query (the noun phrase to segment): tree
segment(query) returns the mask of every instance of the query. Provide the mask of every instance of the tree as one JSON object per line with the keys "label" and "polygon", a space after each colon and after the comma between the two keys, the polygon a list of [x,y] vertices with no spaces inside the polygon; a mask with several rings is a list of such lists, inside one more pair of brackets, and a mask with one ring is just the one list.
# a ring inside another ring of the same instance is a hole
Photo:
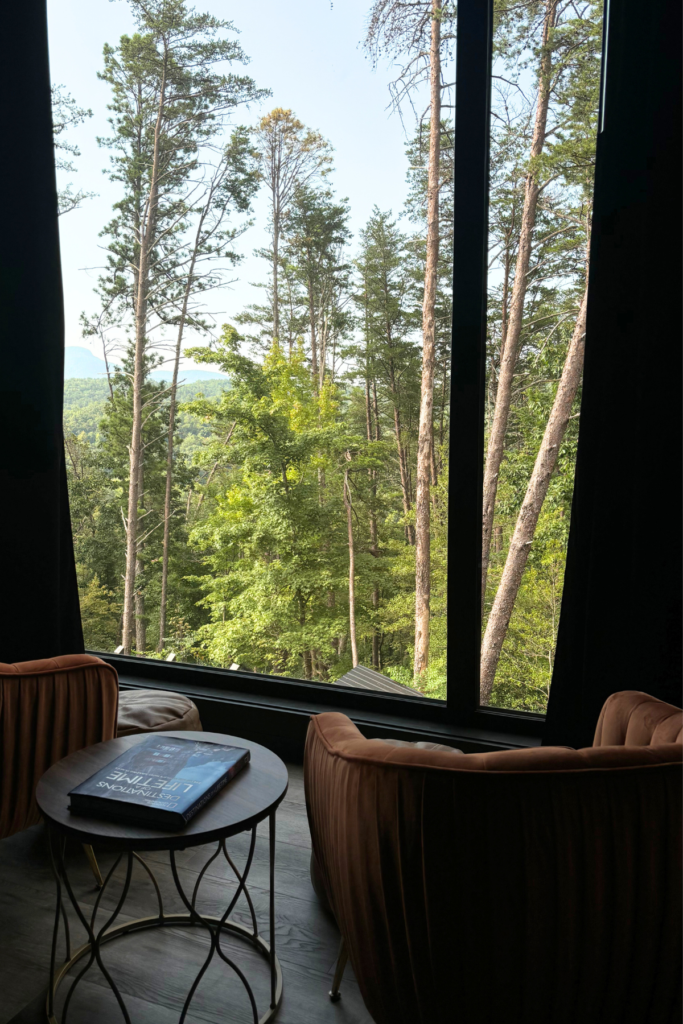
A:
{"label": "tree", "polygon": [[482,541],[482,605],[484,599],[496,495],[500,465],[503,458],[515,366],[517,360],[519,339],[522,327],[537,204],[541,189],[538,172],[538,162],[545,144],[548,113],[553,83],[553,52],[551,36],[556,24],[559,4],[558,0],[545,0],[538,59],[538,80],[535,119],[525,183],[513,287],[509,310],[506,310],[505,332],[501,339],[500,366],[492,425],[488,442],[484,474]]}
{"label": "tree", "polygon": [[579,386],[584,361],[587,287],[584,291],[562,374],[543,438],[510,544],[504,570],[488,620],[482,646],[480,677],[480,698],[483,705],[488,703],[493,687],[497,665],[539,518]]}
{"label": "tree", "polygon": [[[498,663],[551,479],[556,468],[582,374],[586,318],[588,241],[590,233],[599,76],[600,10],[588,4],[569,13],[556,11],[552,37],[544,21],[543,50],[552,43],[561,56],[556,61],[551,91],[554,108],[547,104],[559,128],[545,132],[545,153],[536,166],[545,179],[543,196],[536,199],[540,215],[540,237],[536,236],[537,272],[527,275],[536,291],[545,277],[545,294],[555,290],[560,301],[555,306],[555,320],[544,345],[557,340],[563,320],[575,319],[558,385],[516,521],[499,586],[487,622],[482,645],[481,674],[481,699],[484,704],[491,698]],[[509,344],[513,320],[511,316],[504,344]],[[558,284],[563,278],[569,284],[566,293]],[[526,325],[520,325],[518,336],[524,336]],[[554,181],[561,181],[561,190],[552,187]],[[519,254],[514,278],[519,274]],[[522,394],[528,385],[522,384]]]}
{"label": "tree", "polygon": [[[524,165],[523,194],[519,203],[518,234],[512,247],[509,238],[506,246],[505,291],[495,403],[488,439],[485,467],[482,531],[482,605],[485,594],[497,490],[510,411],[513,384],[524,321],[526,296],[535,271],[533,256],[534,244],[537,249],[536,267],[544,268],[535,232],[539,203],[557,177],[553,161],[547,159],[547,151],[563,144],[567,134],[577,135],[576,109],[568,110],[581,68],[590,75],[595,74],[596,12],[592,5],[585,4],[573,14],[573,9],[567,10],[555,0],[544,0],[543,4],[532,3],[519,14],[502,9],[498,12],[497,51],[503,64],[508,63],[513,77],[531,57],[536,64],[537,88],[529,153]],[[594,141],[591,127],[595,114],[583,101],[581,106],[593,151]],[[514,275],[508,306],[507,291],[513,261]]]}
{"label": "tree", "polygon": [[[141,654],[147,650],[148,611],[146,607],[145,592],[150,582],[150,567],[158,557],[163,520],[166,459],[165,444],[169,422],[169,408],[165,401],[167,390],[164,383],[148,376],[150,368],[158,364],[159,358],[148,352],[145,357],[143,384],[140,390],[140,399],[143,416],[140,443],[144,458],[139,464],[137,493],[139,529],[136,546],[135,585],[133,596],[135,615],[135,650]],[[101,425],[101,457],[122,497],[118,522],[125,528],[125,501],[130,489],[130,457],[129,450],[134,401],[134,353],[129,352],[112,376],[113,393],[107,402]]]}
{"label": "tree", "polygon": [[112,136],[101,142],[113,151],[110,177],[123,185],[123,197],[116,205],[117,215],[103,232],[108,236],[109,274],[100,287],[107,302],[114,297],[133,320],[133,401],[130,452],[123,643],[125,651],[130,653],[134,628],[134,600],[138,553],[138,510],[144,458],[142,439],[143,413],[142,393],[150,331],[165,319],[183,291],[182,262],[178,247],[191,211],[192,186],[189,175],[197,166],[197,150],[217,133],[234,108],[262,96],[250,78],[221,72],[222,63],[244,63],[247,59],[238,44],[218,35],[232,26],[209,15],[190,12],[181,0],[130,0],[141,32],[131,37],[123,36],[117,49],[105,45],[102,79],[112,85]]}
{"label": "tree", "polygon": [[[82,607],[86,597],[90,604],[83,618],[85,644],[90,649],[113,650],[119,643],[121,605],[120,596],[117,592],[124,564],[122,546],[116,543],[121,524],[119,487],[114,479],[99,445],[88,440],[82,430],[77,433],[65,426],[64,435],[72,533]],[[107,642],[102,647],[103,637]]]}
{"label": "tree", "polygon": [[[343,452],[357,450],[363,439],[350,435],[339,421],[335,392],[329,381],[316,396],[301,345],[290,362],[275,342],[261,365],[238,353],[242,337],[227,325],[217,346],[190,350],[194,360],[218,364],[230,375],[231,385],[216,406],[198,401],[190,406],[196,413],[211,417],[215,440],[207,449],[207,460],[219,461],[217,490],[205,507],[205,515],[192,529],[190,542],[203,552],[207,573],[196,580],[205,593],[203,602],[211,621],[197,631],[197,647],[222,664],[246,663],[264,670],[325,680],[348,621],[343,606],[327,603],[328,592],[342,593],[348,578],[348,542],[341,489]],[[339,487],[328,487],[328,500],[321,504],[317,472],[322,465],[329,480],[339,480]]]}
{"label": "tree", "polygon": [[[72,96],[60,85],[54,85],[51,89],[53,133],[55,153],[55,167],[58,172],[75,173],[76,169],[72,159],[80,156],[80,151],[76,145],[67,141],[63,136],[71,128],[79,125],[92,116],[92,110],[78,107]],[[80,190],[73,192],[71,183],[67,183],[65,187],[58,190],[58,212],[60,216],[77,208],[85,199],[92,198],[97,194]]]}
{"label": "tree", "polygon": [[[366,364],[381,369],[380,392],[386,389],[392,412],[392,423],[397,452],[406,540],[410,544],[415,544],[415,531],[413,523],[413,494],[410,475],[410,436],[404,421],[419,408],[414,388],[414,382],[419,372],[419,353],[412,336],[416,326],[414,307],[415,301],[411,255],[407,237],[399,232],[389,213],[381,212],[376,206],[366,227],[360,232],[360,252],[356,262],[360,282],[355,297],[366,342]],[[373,391],[376,392],[377,382],[373,376]],[[379,429],[379,408],[375,418]]]}
{"label": "tree", "polygon": [[280,342],[280,302],[279,289],[280,243],[284,219],[297,190],[310,184],[317,178],[325,177],[330,172],[332,160],[330,145],[319,132],[307,128],[298,120],[290,109],[276,108],[261,119],[255,132],[256,141],[260,156],[262,177],[270,193],[271,203],[272,318],[272,337]]}
{"label": "tree", "polygon": [[[258,176],[255,164],[255,154],[249,144],[248,133],[244,127],[233,130],[229,144],[223,149],[215,166],[207,168],[208,180],[202,183],[203,191],[193,205],[196,222],[194,238],[187,250],[184,286],[177,319],[177,329],[170,396],[164,512],[164,526],[158,652],[162,651],[166,637],[169,560],[170,550],[171,504],[174,467],[174,439],[179,369],[183,338],[186,326],[204,330],[206,325],[191,309],[192,300],[220,284],[222,276],[215,270],[215,260],[222,259],[233,265],[240,259],[230,248],[235,239],[244,229],[232,229],[225,224],[232,209],[244,214],[248,212],[252,198],[258,188]],[[200,266],[208,262],[210,270],[200,273]]]}
{"label": "tree", "polygon": [[291,206],[284,220],[284,263],[305,291],[310,340],[311,370],[314,388],[322,389],[329,354],[336,339],[345,333],[350,325],[350,319],[345,310],[349,297],[349,265],[345,259],[345,251],[350,239],[348,224],[349,208],[347,200],[336,202],[330,189],[316,189],[304,185],[296,189]]}
{"label": "tree", "polygon": [[425,672],[429,660],[431,507],[430,495],[433,454],[433,405],[436,328],[436,305],[440,236],[439,228],[440,152],[443,90],[448,87],[442,79],[442,49],[453,37],[448,31],[442,35],[442,23],[450,24],[454,17],[453,10],[433,0],[405,4],[399,0],[377,0],[371,11],[366,46],[377,60],[384,49],[406,60],[394,87],[394,103],[399,107],[402,99],[411,97],[417,86],[427,78],[429,83],[429,151],[427,197],[427,231],[422,320],[423,351],[419,435],[418,439],[415,529],[416,542],[415,613],[415,641],[414,672],[416,679]]}
{"label": "tree", "polygon": [[436,342],[436,302],[439,252],[439,183],[441,124],[441,13],[437,0],[433,0],[430,49],[430,122],[435,126],[430,131],[430,141],[428,183],[427,235],[423,308],[423,350],[421,396],[417,462],[416,524],[416,597],[414,674],[416,679],[425,673],[429,657],[431,571],[430,549],[431,541],[431,517],[430,496],[433,450],[433,415],[434,373]]}
{"label": "tree", "polygon": [[[407,199],[399,219],[376,206],[353,243],[348,202],[330,187],[331,145],[285,109],[272,110],[253,130],[231,124],[236,108],[261,94],[248,79],[221,73],[242,51],[212,62],[228,26],[189,11],[175,0],[134,1],[139,30],[106,51],[104,75],[112,86],[111,174],[120,186],[119,200],[104,233],[109,262],[100,282],[101,310],[83,326],[104,341],[110,369],[97,392],[80,381],[65,412],[66,450],[79,583],[89,644],[111,648],[127,633],[129,649],[254,669],[328,682],[365,663],[432,696],[444,698],[447,671],[448,472],[453,204],[453,134],[444,69],[451,44],[453,13],[426,0],[379,0],[373,5],[367,42],[375,61],[386,55],[399,64],[391,102],[405,120],[411,104],[418,109],[407,140]],[[593,3],[560,9],[543,45],[549,0],[533,0],[515,9],[496,7],[491,193],[486,437],[490,438],[516,302],[523,293],[495,499],[484,609],[482,700],[541,711],[547,696],[561,596],[577,437],[586,286],[585,257],[591,205],[600,17]],[[226,324],[217,342],[205,299],[237,265],[234,239],[248,224],[250,199],[265,181],[271,240],[263,250],[262,303],[245,309],[234,322],[256,327],[247,338]],[[193,387],[182,384],[181,357],[223,369],[230,380]],[[538,119],[539,69],[549,54],[550,82],[542,151],[530,159]],[[522,221],[529,222],[530,175],[536,192],[525,277]],[[111,367],[112,344],[125,348],[122,367]],[[424,540],[417,544],[420,473]],[[132,457],[135,421],[139,424],[137,464]],[[171,382],[158,379],[163,360],[171,369]],[[133,567],[128,559],[132,520],[135,534]]]}
{"label": "tree", "polygon": [[[451,120],[444,118],[441,126],[439,188],[439,225],[440,239],[437,268],[437,289],[434,309],[435,323],[434,409],[431,454],[431,484],[434,489],[438,482],[438,474],[444,468],[447,443],[447,429],[450,383],[453,265],[453,175],[454,135]],[[427,248],[429,193],[429,149],[431,129],[429,122],[419,125],[406,151],[409,163],[408,180],[409,190],[404,212],[419,229],[412,239],[413,257],[416,283],[424,279]],[[436,409],[438,393],[438,436],[436,432],[437,413]],[[432,494],[432,506],[436,497]]]}

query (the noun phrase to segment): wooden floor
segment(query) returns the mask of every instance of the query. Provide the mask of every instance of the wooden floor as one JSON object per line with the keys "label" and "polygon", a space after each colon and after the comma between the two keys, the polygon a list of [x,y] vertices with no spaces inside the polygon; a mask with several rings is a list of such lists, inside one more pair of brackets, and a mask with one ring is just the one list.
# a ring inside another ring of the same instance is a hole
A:
{"label": "wooden floor", "polygon": [[[277,1024],[372,1024],[349,966],[344,977],[341,1002],[333,1005],[328,998],[339,941],[338,929],[318,905],[309,878],[310,839],[304,803],[302,767],[290,765],[290,788],[277,816],[276,889],[276,950],[283,970],[284,994]],[[44,1004],[54,912],[54,887],[43,825],[0,842],[0,1024],[45,1024]],[[184,998],[208,950],[207,931],[197,928],[165,928],[124,937],[104,947],[103,957],[126,1001],[133,1024],[170,1024],[178,1021]],[[228,966],[214,958],[198,989],[186,1021],[191,1024],[252,1024],[253,1018],[245,990]],[[122,1024],[122,1013],[97,967],[93,966],[79,985],[68,1012],[68,1024]],[[236,887],[224,858],[217,858],[208,869],[200,890],[198,909],[207,914],[223,914]],[[268,933],[268,847],[266,823],[259,828],[249,887],[265,937]],[[266,962],[239,940],[227,940],[225,949],[252,982],[260,1015],[266,1012],[269,978]],[[157,909],[153,886],[141,866],[136,865],[131,891],[118,921],[151,915]],[[69,876],[82,906],[93,906],[97,891],[81,848],[74,844],[66,853]],[[168,911],[184,911],[174,887],[166,853],[146,854],[157,877]],[[211,851],[204,846],[177,855],[185,890],[191,891],[199,871]],[[229,840],[229,850],[239,867],[243,866],[248,850],[247,834]],[[101,905],[112,910],[118,898],[116,880],[124,875],[120,866]],[[238,921],[249,922],[246,902],[242,897],[232,916]],[[85,933],[73,914],[69,915],[77,944]],[[101,851],[97,854],[103,870],[111,866],[114,855]]]}

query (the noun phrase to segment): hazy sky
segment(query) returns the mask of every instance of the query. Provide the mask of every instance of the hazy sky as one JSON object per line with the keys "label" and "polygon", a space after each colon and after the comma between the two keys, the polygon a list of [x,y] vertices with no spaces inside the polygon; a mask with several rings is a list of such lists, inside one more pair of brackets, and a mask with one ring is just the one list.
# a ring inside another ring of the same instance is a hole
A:
{"label": "hazy sky", "polygon": [[[386,66],[374,72],[360,45],[371,0],[316,0],[266,0],[238,5],[227,0],[199,0],[195,7],[231,21],[240,33],[240,43],[251,60],[247,70],[258,86],[272,89],[272,96],[261,105],[236,115],[239,122],[251,123],[274,106],[290,107],[306,125],[320,130],[334,145],[335,171],[332,181],[338,195],[350,198],[351,227],[355,235],[365,223],[374,205],[399,213],[406,193],[405,132],[398,117],[387,110],[389,84],[396,69]],[[100,356],[98,344],[81,338],[79,312],[98,309],[93,289],[104,258],[98,233],[111,216],[112,203],[119,197],[119,188],[102,173],[108,162],[108,152],[97,145],[96,136],[108,134],[106,106],[110,87],[98,80],[104,42],[115,45],[121,35],[135,29],[126,0],[48,0],[52,83],[63,85],[79,105],[92,108],[93,116],[68,137],[79,146],[82,156],[75,161],[79,172],[70,177],[75,187],[99,193],[98,198],[85,201],[82,208],[60,218],[66,317],[66,344],[87,346]],[[213,294],[209,307],[221,324],[249,303],[263,300],[263,293],[248,282],[265,280],[267,269],[263,261],[251,256],[252,249],[268,245],[266,197],[263,189],[255,205],[256,223],[241,239],[238,248],[248,256],[236,272],[238,282]]]}

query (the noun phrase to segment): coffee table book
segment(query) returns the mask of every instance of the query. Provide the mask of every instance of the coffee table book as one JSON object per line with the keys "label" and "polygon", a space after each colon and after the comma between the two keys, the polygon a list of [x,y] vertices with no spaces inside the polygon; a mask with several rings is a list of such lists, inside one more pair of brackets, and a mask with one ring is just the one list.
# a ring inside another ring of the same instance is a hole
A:
{"label": "coffee table book", "polygon": [[71,813],[80,816],[112,819],[153,828],[182,830],[197,811],[232,779],[250,761],[249,749],[224,744],[158,735],[150,737],[126,751],[69,792]]}

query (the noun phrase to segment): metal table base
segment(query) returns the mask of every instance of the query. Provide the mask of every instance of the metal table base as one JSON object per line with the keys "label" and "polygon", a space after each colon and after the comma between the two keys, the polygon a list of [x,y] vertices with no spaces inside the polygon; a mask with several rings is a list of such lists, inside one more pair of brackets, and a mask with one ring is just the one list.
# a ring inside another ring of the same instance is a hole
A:
{"label": "metal table base", "polygon": [[[281,967],[275,954],[274,899],[275,811],[269,815],[270,876],[269,880],[270,942],[265,941],[259,934],[255,911],[246,883],[253,859],[256,837],[256,825],[252,828],[248,858],[243,872],[239,871],[228,852],[225,839],[221,840],[199,873],[191,898],[186,894],[180,881],[174,850],[168,851],[175,887],[188,913],[165,914],[160,888],[148,863],[134,850],[120,852],[108,873],[89,919],[75,897],[67,872],[64,859],[65,841],[59,832],[49,829],[50,848],[57,892],[50,965],[50,980],[46,1002],[48,1024],[67,1024],[69,1006],[79,984],[95,962],[117,1000],[126,1024],[132,1021],[122,995],[102,959],[101,948],[105,943],[140,931],[161,927],[195,926],[207,929],[211,938],[209,951],[190,988],[179,1018],[179,1024],[184,1024],[189,1008],[203,976],[216,955],[234,972],[243,984],[250,1002],[254,1024],[268,1024],[273,1021],[280,1007],[283,987]],[[270,970],[270,1006],[260,1017],[252,988],[244,973],[222,948],[221,939],[226,932],[249,943],[268,962]],[[201,915],[195,907],[202,880],[210,864],[222,854],[238,881],[238,887],[222,917]],[[158,903],[158,914],[116,925],[115,921],[123,909],[130,887],[134,860],[143,866],[154,886]],[[125,881],[116,907],[100,927],[96,925],[101,900],[118,866],[126,858]],[[64,892],[86,932],[89,940],[72,953]],[[86,957],[86,962],[73,979],[67,993],[60,1020],[56,1015],[55,1000],[58,989],[74,966]],[[251,929],[229,918],[241,894],[247,899],[251,918]],[[62,924],[66,942],[66,960],[60,967],[57,963],[57,948]]]}

